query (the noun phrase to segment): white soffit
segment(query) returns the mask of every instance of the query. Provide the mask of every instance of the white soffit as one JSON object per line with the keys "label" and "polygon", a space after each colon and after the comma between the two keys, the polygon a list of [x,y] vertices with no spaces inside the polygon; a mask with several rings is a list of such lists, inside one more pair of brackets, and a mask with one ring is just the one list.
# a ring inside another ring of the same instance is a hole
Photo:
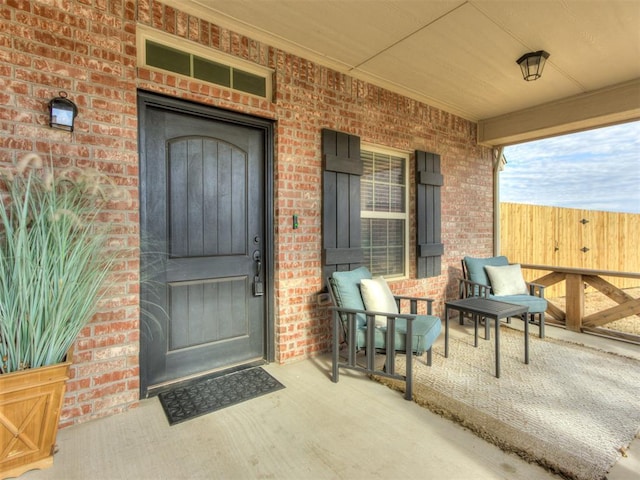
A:
{"label": "white soffit", "polygon": [[[498,117],[614,86],[640,78],[640,0],[447,0],[437,1],[415,0],[165,0],[166,4],[265,43],[434,106],[474,121]],[[515,61],[522,54],[542,48],[551,54],[541,80],[525,82]],[[619,121],[633,120],[633,113],[620,112]],[[633,94],[629,103],[640,102]]]}

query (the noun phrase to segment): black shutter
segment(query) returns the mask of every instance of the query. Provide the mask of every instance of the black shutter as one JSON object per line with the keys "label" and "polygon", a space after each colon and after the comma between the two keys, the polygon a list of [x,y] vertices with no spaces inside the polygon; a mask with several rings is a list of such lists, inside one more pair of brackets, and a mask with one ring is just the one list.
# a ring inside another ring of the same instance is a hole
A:
{"label": "black shutter", "polygon": [[334,271],[354,269],[362,264],[360,202],[360,179],[363,169],[360,153],[360,141],[359,137],[323,128],[322,133],[323,183],[323,261],[325,277]]}
{"label": "black shutter", "polygon": [[440,168],[440,155],[420,151],[416,151],[416,206],[417,228],[417,278],[435,277],[441,274],[441,257],[445,251],[441,238],[441,187],[444,183]]}

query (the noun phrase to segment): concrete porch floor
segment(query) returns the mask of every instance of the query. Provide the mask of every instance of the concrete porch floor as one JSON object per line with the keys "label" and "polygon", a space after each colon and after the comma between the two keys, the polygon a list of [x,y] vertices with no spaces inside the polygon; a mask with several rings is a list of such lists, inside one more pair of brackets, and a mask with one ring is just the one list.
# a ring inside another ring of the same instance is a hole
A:
{"label": "concrete porch floor", "polygon": [[[169,425],[157,398],[142,400],[139,407],[128,412],[61,430],[58,435],[58,450],[52,468],[28,472],[20,478],[28,480],[55,479],[73,480],[168,479],[358,479],[362,478],[487,479],[523,480],[560,478],[539,467],[525,462],[515,455],[505,453],[454,423],[438,416],[412,402],[405,401],[401,395],[359,374],[342,371],[339,384],[330,381],[331,357],[325,356],[287,365],[270,364],[264,368],[285,385],[285,389],[173,426]],[[640,350],[638,346],[548,327],[548,335],[591,344],[597,347],[640,358]],[[627,453],[613,468],[607,480],[640,480],[640,441],[636,439]]]}

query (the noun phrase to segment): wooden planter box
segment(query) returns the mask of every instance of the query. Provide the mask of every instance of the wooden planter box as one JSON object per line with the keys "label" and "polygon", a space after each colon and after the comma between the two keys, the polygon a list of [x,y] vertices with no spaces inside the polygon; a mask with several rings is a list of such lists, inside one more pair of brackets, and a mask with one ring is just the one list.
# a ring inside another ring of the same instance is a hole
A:
{"label": "wooden planter box", "polygon": [[0,375],[0,479],[18,476],[29,470],[48,468],[53,464],[53,456],[61,408],[68,378],[71,361],[59,364]]}

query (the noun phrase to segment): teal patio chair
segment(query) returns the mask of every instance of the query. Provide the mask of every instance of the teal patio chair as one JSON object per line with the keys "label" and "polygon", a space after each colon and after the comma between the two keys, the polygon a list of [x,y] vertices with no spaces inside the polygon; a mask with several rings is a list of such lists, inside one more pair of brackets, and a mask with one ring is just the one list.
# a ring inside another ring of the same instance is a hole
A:
{"label": "teal patio chair", "polygon": [[506,256],[499,256],[484,258],[477,258],[465,256],[462,260],[463,279],[460,280],[460,294],[462,298],[470,296],[483,296],[496,300],[525,306],[529,307],[528,313],[524,314],[523,320],[539,324],[539,337],[544,339],[544,320],[547,303],[544,297],[544,286],[538,284],[525,282],[518,264],[510,264]]}
{"label": "teal patio chair", "polygon": [[[442,329],[440,318],[432,315],[433,300],[428,298],[392,295],[383,279],[373,279],[367,267],[360,267],[351,271],[335,272],[326,280],[333,305],[333,381],[337,383],[339,366],[374,374],[403,379],[406,383],[405,399],[412,399],[412,355],[420,356],[427,352],[427,365],[432,366],[432,346],[440,334]],[[406,356],[406,376],[396,374],[394,365],[396,352],[412,353]],[[363,294],[363,280],[365,285],[377,285],[388,290],[381,295],[375,290],[368,296]],[[391,296],[384,308],[367,309],[364,303],[375,304],[384,295]],[[375,353],[384,353],[387,357],[382,371],[375,366]],[[347,346],[347,362],[340,362],[339,353],[341,343]],[[357,362],[357,355],[363,351],[366,357],[366,365],[362,365]],[[422,303],[427,314],[417,314]],[[401,309],[409,305],[409,313],[401,313]]]}

